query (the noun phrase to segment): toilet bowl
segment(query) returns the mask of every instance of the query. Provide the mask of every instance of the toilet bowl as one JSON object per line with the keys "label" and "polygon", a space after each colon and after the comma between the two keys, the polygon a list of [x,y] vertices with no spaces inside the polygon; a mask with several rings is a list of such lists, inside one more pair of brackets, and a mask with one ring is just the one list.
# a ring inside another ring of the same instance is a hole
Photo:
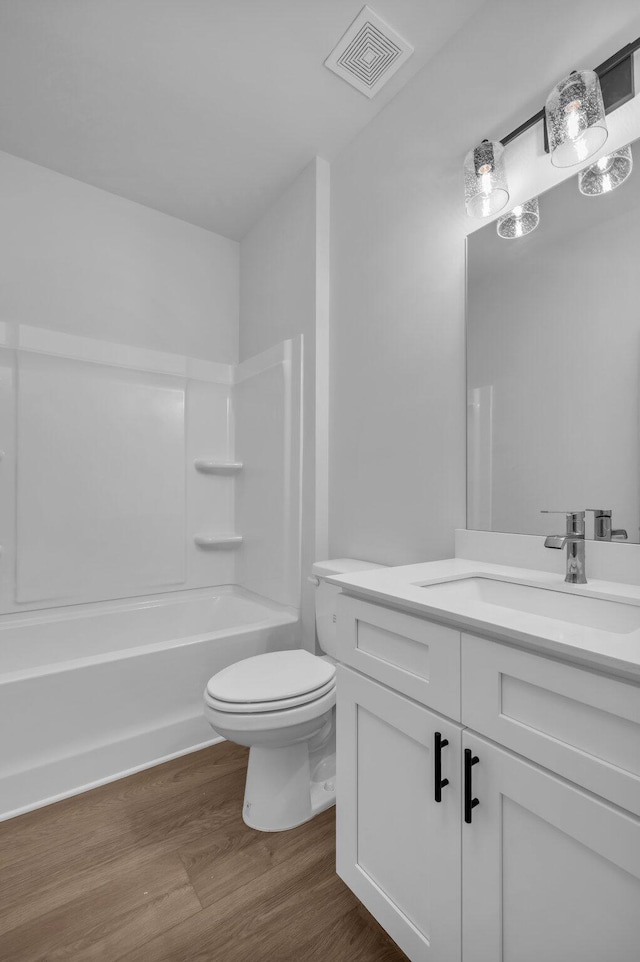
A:
{"label": "toilet bowl", "polygon": [[273,652],[252,657],[236,663],[213,676],[208,682],[204,695],[205,716],[216,732],[231,741],[250,748],[242,817],[249,827],[264,831],[282,831],[298,826],[335,803],[335,658],[337,654],[335,615],[338,590],[323,580],[330,575],[381,567],[349,558],[314,564],[312,580],[316,586],[316,621],[318,641],[324,655],[314,655],[302,649]]}

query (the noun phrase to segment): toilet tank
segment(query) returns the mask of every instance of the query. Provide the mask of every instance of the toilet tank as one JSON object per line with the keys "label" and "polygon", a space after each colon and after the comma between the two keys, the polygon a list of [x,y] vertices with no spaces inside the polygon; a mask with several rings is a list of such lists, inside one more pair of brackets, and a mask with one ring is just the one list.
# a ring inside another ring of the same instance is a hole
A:
{"label": "toilet tank", "polygon": [[314,563],[312,567],[312,574],[316,583],[316,593],[315,606],[317,635],[320,647],[324,653],[335,659],[337,655],[337,643],[336,616],[337,598],[340,592],[338,587],[327,583],[324,579],[330,576],[344,574],[385,567],[379,564],[346,558]]}

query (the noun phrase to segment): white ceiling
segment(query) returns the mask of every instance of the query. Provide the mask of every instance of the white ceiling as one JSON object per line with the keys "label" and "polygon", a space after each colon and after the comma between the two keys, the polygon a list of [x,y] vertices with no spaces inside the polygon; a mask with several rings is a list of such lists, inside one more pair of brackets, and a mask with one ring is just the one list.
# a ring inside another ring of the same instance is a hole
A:
{"label": "white ceiling", "polygon": [[363,4],[359,0],[43,0],[0,0],[0,149],[238,240],[316,153],[330,160],[397,92],[481,5],[481,0],[371,0],[370,6],[415,47],[415,54],[372,101],[327,70],[322,63]]}

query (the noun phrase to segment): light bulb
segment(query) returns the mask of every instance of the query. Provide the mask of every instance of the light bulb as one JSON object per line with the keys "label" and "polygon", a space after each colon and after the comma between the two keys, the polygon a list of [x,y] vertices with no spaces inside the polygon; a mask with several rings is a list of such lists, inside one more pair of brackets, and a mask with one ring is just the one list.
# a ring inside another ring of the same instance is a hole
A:
{"label": "light bulb", "polygon": [[546,125],[551,161],[555,166],[564,167],[580,163],[601,149],[608,135],[603,100],[598,76],[594,71],[585,70],[572,73],[561,81],[550,93],[545,106]]}
{"label": "light bulb", "polygon": [[566,121],[566,134],[571,140],[576,141],[586,126],[583,112],[581,110],[581,100],[574,100],[565,107]]}
{"label": "light bulb", "polygon": [[470,217],[488,217],[502,209],[508,201],[509,195],[503,157],[504,148],[499,142],[484,141],[466,155],[464,167],[466,209]]}

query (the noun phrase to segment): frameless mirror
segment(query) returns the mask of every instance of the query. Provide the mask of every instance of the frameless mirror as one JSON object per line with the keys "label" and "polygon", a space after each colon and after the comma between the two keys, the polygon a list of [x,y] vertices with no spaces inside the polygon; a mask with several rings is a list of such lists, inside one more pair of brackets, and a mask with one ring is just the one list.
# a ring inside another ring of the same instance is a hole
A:
{"label": "frameless mirror", "polygon": [[[495,221],[469,236],[467,250],[468,528],[528,534],[546,534],[564,529],[564,519],[541,515],[541,509],[568,511],[591,509],[611,512],[610,518],[588,516],[586,537],[604,536],[604,540],[639,542],[640,538],[640,172],[637,168],[616,188],[595,196],[582,195],[574,176],[539,197],[539,224],[529,235],[508,239],[498,236]],[[640,140],[631,147],[640,166]]]}

